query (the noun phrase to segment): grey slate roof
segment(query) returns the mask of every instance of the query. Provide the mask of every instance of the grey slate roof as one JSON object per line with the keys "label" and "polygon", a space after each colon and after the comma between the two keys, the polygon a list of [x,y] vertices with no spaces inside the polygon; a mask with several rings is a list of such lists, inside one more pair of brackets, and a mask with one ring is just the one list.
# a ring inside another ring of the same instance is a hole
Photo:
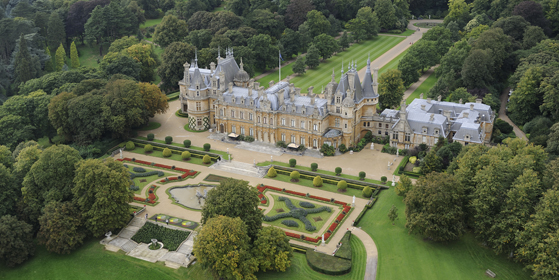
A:
{"label": "grey slate roof", "polygon": [[[462,124],[461,127],[456,133],[453,138],[453,140],[460,140],[469,142],[482,143],[481,131],[481,127],[480,124],[467,122]],[[469,135],[470,139],[469,140],[465,139],[465,135]]]}
{"label": "grey slate roof", "polygon": [[337,129],[328,129],[323,135],[323,137],[328,138],[334,138],[339,136],[342,135],[342,131]]}
{"label": "grey slate roof", "polygon": [[371,73],[370,65],[370,63],[371,65],[370,58],[367,60],[367,64],[366,71],[362,86],[363,92],[363,97],[366,98],[376,98],[380,96],[375,92],[374,93],[373,85],[373,81]]}
{"label": "grey slate roof", "polygon": [[228,56],[228,57],[223,59],[219,59],[218,64],[216,67],[214,74],[218,79],[219,77],[218,73],[219,74],[222,70],[224,73],[225,78],[225,82],[226,88],[229,84],[229,83],[234,81],[235,74],[239,71],[239,67],[235,60],[232,56]]}

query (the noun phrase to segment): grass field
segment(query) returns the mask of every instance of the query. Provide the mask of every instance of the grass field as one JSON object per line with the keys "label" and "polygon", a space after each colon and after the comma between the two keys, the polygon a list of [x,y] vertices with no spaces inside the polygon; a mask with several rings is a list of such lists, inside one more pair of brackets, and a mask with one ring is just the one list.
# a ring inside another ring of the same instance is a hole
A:
{"label": "grass field", "polygon": [[[87,45],[85,45],[77,44],[77,48],[79,53],[79,57],[80,65],[83,66],[94,67],[94,68],[98,67],[98,60],[100,61],[103,57],[99,55],[99,48],[96,44],[91,46]],[[104,46],[103,47],[103,54],[106,54],[107,48],[108,50],[108,45]]]}
{"label": "grass field", "polygon": [[146,22],[140,25],[140,29],[141,29],[152,26],[159,24],[162,20],[162,18],[158,18],[160,19],[152,19],[146,20]]}
{"label": "grass field", "polygon": [[426,96],[430,89],[434,86],[438,79],[433,73],[406,99],[406,104],[410,104],[414,99],[419,98],[420,94],[424,92],[424,98],[426,98]]}
{"label": "grass field", "polygon": [[[496,273],[499,279],[530,279],[530,274],[522,269],[522,265],[513,262],[502,256],[497,256],[490,250],[480,246],[480,242],[476,241],[472,235],[468,234],[457,241],[448,243],[437,243],[429,241],[424,241],[422,237],[417,235],[409,235],[405,226],[405,207],[401,197],[397,196],[392,188],[381,192],[379,200],[370,211],[366,213],[360,226],[372,237],[376,244],[379,254],[377,279],[388,280],[413,279],[418,280],[426,279],[433,280],[439,279],[468,280],[485,279],[484,272],[489,269]],[[387,216],[392,204],[398,208],[398,219],[393,226]]]}
{"label": "grass field", "polygon": [[[316,230],[312,231],[307,231],[303,223],[298,219],[292,217],[284,218],[273,221],[267,221],[263,223],[268,224],[288,230],[292,230],[316,235],[320,233],[319,231],[324,225],[332,215],[339,215],[339,210],[337,207],[331,206],[332,210],[331,212],[324,211],[319,213],[309,214],[305,217],[310,221],[312,225],[316,227]],[[267,193],[267,195],[273,197],[274,201],[274,209],[266,216],[274,216],[283,212],[277,212],[276,209],[283,209],[285,213],[290,211],[285,202],[278,199],[279,195]],[[300,226],[296,227],[290,227],[283,224],[281,222],[287,219],[292,220],[296,222]],[[288,195],[283,196],[289,198],[294,206],[300,208],[304,208],[298,205],[302,201]],[[314,219],[319,217],[323,220],[319,221],[315,221]],[[317,208],[323,205],[315,204]]]}
{"label": "grass field", "polygon": [[409,48],[408,48],[388,63],[383,66],[379,71],[379,75],[383,74],[385,72],[390,69],[397,69],[400,61],[407,53],[409,50]]}
{"label": "grass field", "polygon": [[[349,62],[355,61],[358,69],[365,67],[368,55],[370,53],[372,61],[405,39],[404,37],[382,36],[377,36],[376,38],[353,45],[349,48],[324,61],[321,62],[319,66],[313,69],[309,69],[305,74],[294,77],[291,81],[297,87],[301,88],[301,92],[307,92],[308,87],[314,86],[314,92],[319,93],[322,87],[327,85],[330,82],[333,68],[336,76],[336,81],[340,79],[342,62],[344,65],[344,72],[346,72]],[[267,87],[270,80],[278,81],[278,72],[274,71],[265,77],[257,81],[263,86]],[[282,68],[282,78],[285,78],[292,70],[290,66]]]}

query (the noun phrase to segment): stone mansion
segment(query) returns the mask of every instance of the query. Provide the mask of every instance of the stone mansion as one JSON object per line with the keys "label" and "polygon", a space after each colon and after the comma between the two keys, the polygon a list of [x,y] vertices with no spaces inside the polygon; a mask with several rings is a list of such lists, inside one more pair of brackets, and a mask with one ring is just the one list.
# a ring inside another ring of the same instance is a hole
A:
{"label": "stone mansion", "polygon": [[400,110],[387,109],[379,114],[377,108],[379,97],[377,90],[378,69],[371,75],[370,59],[367,63],[366,73],[362,83],[354,66],[350,65],[345,73],[343,67],[340,80],[336,83],[333,71],[331,80],[320,94],[313,93],[313,87],[308,87],[308,94],[301,94],[301,90],[288,82],[270,83],[267,89],[253,80],[243,68],[242,58],[240,65],[235,61],[232,50],[228,49],[225,58],[218,56],[216,64],[212,62],[209,69],[199,69],[196,59],[192,64],[184,63],[184,79],[179,81],[180,93],[181,111],[189,115],[189,128],[193,130],[213,129],[220,133],[245,135],[254,137],[256,141],[275,143],[280,140],[290,144],[303,145],[308,148],[320,149],[323,144],[329,144],[336,148],[340,145],[352,146],[369,131],[378,136],[389,136],[391,145],[403,149],[412,148],[416,145],[423,143],[433,146],[441,135],[452,141],[458,141],[464,144],[473,143],[485,143],[489,141],[495,116],[490,107],[479,102],[462,104],[419,98],[407,106],[403,102]]}

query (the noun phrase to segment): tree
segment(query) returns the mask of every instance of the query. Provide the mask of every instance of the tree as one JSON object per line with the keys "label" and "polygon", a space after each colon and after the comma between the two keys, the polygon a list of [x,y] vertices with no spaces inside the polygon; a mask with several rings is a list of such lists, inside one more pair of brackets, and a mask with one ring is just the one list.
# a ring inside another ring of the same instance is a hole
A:
{"label": "tree", "polygon": [[63,21],[62,20],[57,12],[53,12],[50,16],[48,22],[48,27],[47,31],[48,37],[47,36],[48,46],[52,49],[56,49],[60,45],[66,43],[66,33]]}
{"label": "tree", "polygon": [[168,97],[160,91],[159,87],[151,83],[139,83],[140,93],[144,102],[146,109],[149,113],[149,117],[153,117],[157,114],[162,114],[166,112],[169,107],[168,102]]}
{"label": "tree", "polygon": [[547,39],[547,37],[544,32],[542,28],[537,26],[531,26],[527,27],[525,32],[523,36],[523,48],[525,49],[529,49],[535,46],[541,41]]}
{"label": "tree", "polygon": [[314,38],[319,35],[328,33],[328,32],[330,28],[330,23],[324,15],[320,12],[316,10],[312,10],[307,13],[307,18],[306,25],[308,26],[311,38]]}
{"label": "tree", "polygon": [[305,58],[300,56],[298,56],[296,60],[293,64],[292,68],[294,73],[301,75],[305,73],[306,71]]}
{"label": "tree", "polygon": [[408,192],[404,201],[406,208],[405,213],[407,222],[406,225],[410,233],[418,233],[435,241],[446,241],[457,240],[465,231],[464,195],[464,191],[461,185],[457,183],[453,175],[433,172],[419,178],[414,187]]}
{"label": "tree", "polygon": [[66,58],[66,54],[64,48],[62,44],[60,44],[56,52],[55,57],[55,62],[56,60],[55,66],[56,66],[55,70],[58,71],[62,71],[63,68],[65,64]]}
{"label": "tree", "polygon": [[315,6],[313,5],[311,0],[290,0],[286,10],[285,17],[285,21],[288,27],[296,31],[302,23],[306,21],[308,12],[315,9]]}
{"label": "tree", "polygon": [[124,227],[128,222],[130,218],[130,212],[128,203],[133,200],[133,194],[128,188],[130,184],[128,169],[123,166],[120,162],[109,159],[104,161],[97,159],[87,159],[76,164],[75,176],[73,182],[75,185],[72,190],[75,205],[78,206],[83,215],[84,223],[89,232],[96,236],[101,236],[108,231]]}
{"label": "tree", "polygon": [[135,60],[141,62],[141,69],[139,77],[139,80],[143,82],[150,82],[155,80],[155,68],[158,66],[159,62],[158,58],[154,51],[154,48],[152,44],[146,44],[141,43],[130,46],[124,52]]}
{"label": "tree", "polygon": [[179,42],[173,42],[165,49],[161,57],[161,65],[158,67],[157,72],[162,81],[162,89],[169,91],[178,87],[179,80],[183,79],[184,73],[184,68],[183,63],[191,61],[194,57],[195,50],[193,46],[187,43]]}
{"label": "tree", "polygon": [[529,69],[524,74],[510,98],[509,109],[511,113],[510,117],[516,122],[523,124],[533,119],[540,113],[537,105],[542,104],[542,97],[541,90],[539,89],[543,79],[543,71],[541,67],[536,67],[536,66]]}
{"label": "tree", "polygon": [[38,235],[39,243],[45,245],[48,251],[60,254],[68,254],[75,250],[78,246],[82,244],[86,234],[82,227],[80,211],[69,201],[65,202],[52,201],[45,206],[43,215],[38,219],[41,226]]}
{"label": "tree", "polygon": [[372,195],[373,191],[371,187],[365,186],[363,189],[362,193],[363,197],[370,198]]}
{"label": "tree", "polygon": [[344,180],[340,180],[337,184],[337,188],[338,192],[345,192],[347,188],[347,182]]}
{"label": "tree", "polygon": [[248,47],[254,51],[256,63],[254,66],[258,69],[263,71],[268,67],[273,67],[277,66],[277,61],[278,47],[272,44],[272,39],[269,35],[265,34],[260,34],[252,37],[247,40]]}
{"label": "tree", "polygon": [[392,206],[389,211],[388,216],[392,223],[393,226],[395,221],[396,220],[398,219],[398,209],[394,206],[396,205],[392,205]]}
{"label": "tree", "polygon": [[339,39],[338,43],[342,51],[349,47],[349,40],[348,36],[347,31],[344,31]]}
{"label": "tree", "polygon": [[421,66],[418,58],[414,55],[408,52],[398,63],[398,70],[401,71],[402,79],[405,85],[410,85],[418,81],[420,76],[420,70]]}
{"label": "tree", "polygon": [[45,63],[45,65],[44,72],[47,73],[53,72],[55,69],[54,64],[52,58],[52,54],[48,46],[47,45],[45,52],[46,55],[50,57],[49,58]]}
{"label": "tree", "polygon": [[157,25],[153,38],[154,42],[162,46],[162,47],[166,47],[172,43],[183,40],[188,34],[188,28],[186,22],[183,20],[179,20],[176,16],[172,15],[168,15],[163,18],[160,24]]}
{"label": "tree", "polygon": [[70,51],[71,65],[72,68],[79,68],[80,66],[80,64],[77,50],[74,40],[71,45]]}
{"label": "tree", "polygon": [[448,3],[448,9],[449,13],[445,18],[443,24],[446,26],[449,22],[454,21],[458,23],[461,28],[469,22],[470,18],[470,5],[463,0],[450,0]]}
{"label": "tree", "polygon": [[494,67],[493,59],[491,50],[483,50],[475,49],[470,52],[470,54],[464,61],[461,72],[464,84],[467,88],[471,89],[476,88],[486,88],[493,80],[492,71]]}
{"label": "tree", "polygon": [[530,24],[525,19],[520,16],[510,16],[512,17],[500,18],[492,24],[492,28],[501,28],[505,34],[510,36],[516,40],[522,43],[523,36],[527,28]]}
{"label": "tree", "polygon": [[[132,128],[141,126],[147,123],[149,118],[149,113],[146,108],[144,101],[140,92],[139,85],[133,81],[127,80],[116,80],[108,82],[104,89],[103,102],[102,110],[103,109],[102,117],[106,120],[106,126],[108,131],[112,132],[115,136],[124,138],[128,136]],[[50,107],[49,114],[50,116]]]}
{"label": "tree", "polygon": [[401,72],[395,69],[390,69],[384,73],[380,75],[379,82],[379,101],[382,109],[390,108],[394,108],[398,106],[402,100],[405,89],[403,83],[401,76]]}
{"label": "tree", "polygon": [[98,6],[103,7],[109,4],[111,0],[93,0],[89,1],[79,1],[72,4],[69,8],[66,20],[66,32],[69,37],[79,37],[83,44],[85,28],[84,27],[90,16],[93,10]]}
{"label": "tree", "polygon": [[377,14],[373,13],[371,7],[364,7],[358,10],[357,17],[347,22],[346,26],[352,33],[353,37],[358,41],[365,39],[369,39],[377,35],[379,29],[379,25],[378,21]]}
{"label": "tree", "polygon": [[462,103],[471,102],[475,102],[475,97],[471,94],[468,92],[466,88],[460,87],[462,88],[458,88],[451,93],[450,96],[450,100],[448,101],[458,103],[461,99],[462,101]]}
{"label": "tree", "polygon": [[[247,226],[239,216],[235,218],[219,215],[206,220],[202,219],[204,225],[198,234],[193,247],[193,252],[202,266],[211,270],[215,278],[238,279],[256,279],[254,274],[258,269],[258,261],[251,256],[249,241],[251,240],[247,234]],[[208,196],[215,190],[215,188],[208,193]]]}
{"label": "tree", "polygon": [[5,260],[7,267],[13,267],[18,264],[22,263],[35,253],[35,245],[33,241],[33,227],[23,221],[19,220],[14,216],[8,215],[0,217],[0,236],[2,239],[3,244],[0,248],[0,259]]}
{"label": "tree", "polygon": [[375,7],[374,9],[375,13],[378,18],[378,24],[382,30],[388,30],[392,29],[398,20],[395,15],[395,10],[391,0],[377,0],[375,3]]}
{"label": "tree", "polygon": [[421,167],[421,171],[423,174],[427,174],[433,172],[438,172],[442,171],[442,162],[441,158],[437,156],[435,150],[431,150],[425,157],[421,162],[420,167]]}
{"label": "tree", "polygon": [[15,79],[14,83],[17,85],[21,83],[24,83],[29,80],[35,78],[36,72],[32,64],[31,57],[27,46],[27,42],[25,38],[23,32],[19,39],[19,49],[15,57],[15,63],[14,61],[15,69]]}
{"label": "tree", "polygon": [[[0,194],[0,198],[3,202],[0,206],[0,214],[3,216],[8,214],[12,214],[18,200],[20,196],[19,194],[20,190],[15,178],[12,174],[8,168],[4,163],[7,161],[7,157],[2,159],[3,163],[0,163],[0,188],[3,190]],[[5,146],[0,146],[5,148]]]}
{"label": "tree", "polygon": [[403,174],[399,176],[399,182],[396,184],[395,191],[398,196],[402,196],[405,198],[407,193],[413,188],[413,184],[410,178]]}
{"label": "tree", "polygon": [[291,30],[293,29],[286,28],[283,33],[280,40],[281,43],[284,47],[283,53],[285,54],[286,58],[291,58],[293,55],[297,55],[301,46],[300,38],[300,34],[298,32]]}
{"label": "tree", "polygon": [[548,136],[546,151],[547,152],[555,156],[559,155],[559,123],[555,123],[550,129],[550,132]]}
{"label": "tree", "polygon": [[313,41],[313,45],[317,46],[320,56],[322,56],[323,60],[325,60],[332,56],[332,54],[338,50],[339,49],[339,45],[338,45],[336,40],[331,36],[326,34],[321,34],[317,36],[316,36]]}
{"label": "tree", "polygon": [[267,34],[272,37],[279,38],[285,28],[283,16],[278,15],[271,12],[267,9],[264,10],[260,9],[256,9],[248,15],[245,21],[249,26],[257,30],[259,34]]}
{"label": "tree", "polygon": [[16,145],[22,141],[30,140],[34,138],[34,133],[35,127],[27,123],[23,117],[14,115],[8,115],[0,119],[0,131],[2,131],[2,137],[0,140],[0,145],[5,145],[11,148],[15,148]]}
{"label": "tree", "polygon": [[284,231],[278,228],[269,226],[271,227],[263,227],[258,233],[256,241],[254,243],[252,251],[254,257],[258,263],[259,269],[264,272],[271,270],[272,271],[284,271],[291,266],[291,258],[293,254],[293,250],[289,244],[289,240]]}
{"label": "tree", "polygon": [[318,66],[320,62],[319,61],[319,55],[320,57],[319,51],[314,44],[311,44],[307,51],[306,58],[305,56],[305,61],[306,65],[310,68],[313,68]]}
{"label": "tree", "polygon": [[[212,218],[222,215],[230,217],[240,217],[242,221],[246,224],[248,234],[251,240],[255,240],[262,223],[262,213],[258,208],[260,200],[256,189],[249,187],[247,181],[229,179],[220,183],[220,185],[209,191],[206,199],[205,206],[202,210],[202,224],[205,224]],[[223,199],[225,197],[228,199]]]}
{"label": "tree", "polygon": [[109,47],[108,52],[119,52],[129,48],[130,47],[139,43],[140,42],[137,37],[131,36],[125,36],[123,37],[118,39],[112,42]]}
{"label": "tree", "polygon": [[109,52],[104,56],[102,61],[100,62],[99,67],[109,77],[116,74],[122,74],[138,80],[140,79],[140,74],[142,70],[142,64],[130,56],[124,53],[120,52]]}
{"label": "tree", "polygon": [[528,22],[532,25],[540,27],[547,30],[545,32],[549,34],[551,31],[549,28],[550,22],[546,18],[543,11],[542,4],[537,2],[531,1],[524,1],[516,5],[513,10],[512,15],[517,15],[521,16]]}
{"label": "tree", "polygon": [[228,2],[226,6],[226,10],[232,12],[238,16],[242,16],[249,11],[250,1],[248,0],[233,0]]}

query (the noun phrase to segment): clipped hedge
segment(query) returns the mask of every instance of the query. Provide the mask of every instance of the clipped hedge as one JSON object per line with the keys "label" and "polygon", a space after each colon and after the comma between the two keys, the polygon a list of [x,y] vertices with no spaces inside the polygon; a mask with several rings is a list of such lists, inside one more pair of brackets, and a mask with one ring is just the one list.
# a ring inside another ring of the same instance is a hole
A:
{"label": "clipped hedge", "polygon": [[133,140],[135,145],[139,147],[143,147],[148,144],[154,145],[154,150],[159,151],[163,151],[164,148],[170,148],[173,154],[182,154],[183,151],[189,151],[192,155],[192,157],[202,159],[204,155],[210,156],[211,160],[215,162],[221,159],[221,156],[218,154],[210,152],[202,151],[170,145],[155,142],[151,142],[144,140],[135,138],[131,140]]}
{"label": "clipped hedge", "polygon": [[284,226],[285,225],[289,227],[298,227],[299,225],[296,221],[292,220],[284,220],[281,222]]}
{"label": "clipped hedge", "polygon": [[164,176],[164,172],[162,171],[149,171],[151,172],[137,173],[130,173],[130,178],[131,180],[138,177],[148,177],[154,175],[158,175],[159,177]]}
{"label": "clipped hedge", "polygon": [[312,249],[307,249],[306,255],[307,259],[307,264],[315,271],[329,275],[341,275],[349,273],[351,271],[352,261],[327,254],[316,252]]}
{"label": "clipped hedge", "polygon": [[343,259],[352,260],[352,253],[350,241],[351,235],[351,231],[346,231],[346,232],[343,237],[340,241],[342,244],[338,250],[336,251],[335,256]]}
{"label": "clipped hedge", "polygon": [[190,234],[190,231],[186,231],[174,230],[148,222],[131,238],[134,242],[143,243],[147,244],[151,243],[151,239],[156,239],[164,244],[164,248],[168,249],[170,251],[175,251],[182,242],[187,239]]}
{"label": "clipped hedge", "polygon": [[142,173],[146,172],[146,169],[145,169],[141,167],[133,167],[133,171],[137,173]]}
{"label": "clipped hedge", "polygon": [[299,207],[300,206],[304,208],[315,208],[315,205],[312,203],[304,201],[302,201],[299,203]]}
{"label": "clipped hedge", "polygon": [[366,186],[376,189],[382,187],[386,188],[386,186],[381,185],[352,179],[342,178],[335,176],[314,172],[299,169],[276,165],[272,165],[278,174],[285,175],[289,176],[292,171],[299,171],[301,179],[313,180],[316,176],[320,176],[323,182],[328,184],[337,185],[339,181],[343,180],[347,182],[347,187],[350,188],[361,190]]}

